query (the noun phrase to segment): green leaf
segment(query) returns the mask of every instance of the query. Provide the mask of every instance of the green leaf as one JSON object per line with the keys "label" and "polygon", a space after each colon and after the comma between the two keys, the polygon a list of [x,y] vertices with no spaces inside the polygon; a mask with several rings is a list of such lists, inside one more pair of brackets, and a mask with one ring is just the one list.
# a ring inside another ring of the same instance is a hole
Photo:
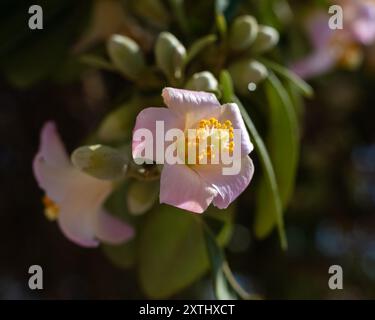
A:
{"label": "green leaf", "polygon": [[[129,241],[125,243],[117,245],[102,244],[101,246],[104,253],[111,262],[117,267],[127,269],[131,267],[136,263],[137,254],[137,238],[134,238]],[[119,184],[115,184],[115,188],[106,200],[104,206],[105,210],[111,214],[119,219],[124,221],[130,224],[136,229],[138,222],[135,217],[129,214],[126,208],[126,204],[125,197],[127,191],[128,185],[128,180],[126,180]]]}
{"label": "green leaf", "polygon": [[110,180],[115,180],[124,176],[126,172],[129,161],[126,154],[116,149],[107,146],[99,145],[94,145],[90,146],[83,146],[78,148],[72,153],[71,158],[73,165],[77,168],[86,173],[99,179]]}
{"label": "green leaf", "polygon": [[185,66],[186,65],[190,62],[204,49],[208,46],[212,44],[217,40],[217,36],[213,34],[209,34],[197,40],[192,44],[188,50],[185,62]]}
{"label": "green leaf", "polygon": [[114,72],[116,69],[110,62],[103,58],[99,56],[92,54],[85,54],[80,57],[80,61],[85,64],[92,67],[105,70]]}
{"label": "green leaf", "polygon": [[128,209],[131,214],[136,216],[141,215],[150,210],[158,198],[159,190],[159,180],[153,181],[146,181],[134,180],[130,185],[126,195]]}
{"label": "green leaf", "polygon": [[294,73],[288,69],[278,64],[263,58],[260,58],[259,61],[260,61],[267,67],[277,73],[296,86],[304,96],[308,97],[312,97],[314,93],[312,87],[306,82]]}
{"label": "green leaf", "polygon": [[238,298],[236,294],[231,287],[228,282],[224,273],[223,269],[226,262],[224,255],[216,240],[214,236],[207,226],[206,228],[205,226],[204,231],[206,246],[210,260],[212,272],[214,291],[216,298],[220,300],[234,300]]}
{"label": "green leaf", "polygon": [[233,102],[234,92],[234,88],[232,80],[230,75],[227,70],[220,72],[220,87],[222,94],[222,100],[224,103],[228,103]]}
{"label": "green leaf", "polygon": [[[299,147],[298,144],[298,128],[296,114],[288,93],[276,76],[271,73],[266,84],[266,93],[270,107],[269,126],[269,130],[267,139],[270,155],[274,168],[277,182],[279,189],[282,209],[285,209],[293,192],[297,165]],[[257,237],[263,238],[269,234],[277,223],[275,216],[268,214],[270,207],[267,199],[268,195],[267,187],[264,180],[260,182],[258,193],[257,213],[255,225]]]}
{"label": "green leaf", "polygon": [[[266,147],[255,126],[241,102],[233,93],[233,85],[229,74],[227,71],[223,71],[220,78],[224,97],[228,98],[225,102],[235,102],[239,107],[245,123],[248,129],[257,154],[258,155],[263,172],[263,178],[262,176],[264,187],[262,194],[261,192],[262,197],[258,197],[257,202],[257,207],[255,232],[258,237],[265,234],[265,227],[269,224],[263,222],[269,220],[276,221],[282,249],[286,249],[287,244],[282,213],[282,206],[276,178],[272,163]],[[267,209],[265,212],[260,212],[258,208]],[[265,204],[267,204],[267,208],[265,208]],[[262,216],[262,220],[258,218]]]}
{"label": "green leaf", "polygon": [[120,268],[127,269],[131,267],[135,264],[136,260],[136,243],[134,239],[130,241],[119,245],[113,245],[103,244],[102,247],[104,253],[111,262],[116,266]]}
{"label": "green leaf", "polygon": [[203,235],[201,225],[195,220],[196,218],[193,214],[166,205],[162,205],[149,214],[139,234],[140,239],[139,244],[139,273],[142,287],[147,295],[152,298],[165,298],[179,291],[199,278],[208,269],[208,260],[206,254]]}
{"label": "green leaf", "polygon": [[114,142],[123,142],[131,140],[132,132],[133,127],[134,129],[135,121],[137,116],[140,111],[140,107],[143,103],[136,98],[133,98],[128,101],[122,104],[107,114],[101,122],[97,130],[97,136],[99,140],[105,143]]}
{"label": "green leaf", "polygon": [[271,109],[270,118],[269,146],[271,158],[273,162],[280,191],[283,208],[287,205],[293,190],[299,150],[299,132],[296,112],[289,94],[277,77],[272,74],[270,74],[268,83],[266,85],[267,94]]}
{"label": "green leaf", "polygon": [[[209,263],[205,246],[205,241],[201,222],[198,220],[203,217],[176,208],[165,205],[160,205],[148,214],[140,231],[139,236],[139,273],[141,284],[146,294],[152,298],[165,298],[170,296],[189,285],[203,275],[209,267]],[[207,213],[217,218],[230,219],[231,217],[230,211],[210,208]],[[230,237],[222,235],[226,232],[224,227],[217,236],[221,244],[226,241]]]}

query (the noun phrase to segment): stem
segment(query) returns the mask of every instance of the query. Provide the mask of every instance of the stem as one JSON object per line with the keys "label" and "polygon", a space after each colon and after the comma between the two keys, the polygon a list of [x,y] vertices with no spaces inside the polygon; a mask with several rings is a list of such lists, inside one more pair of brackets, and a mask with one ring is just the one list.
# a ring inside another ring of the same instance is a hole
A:
{"label": "stem", "polygon": [[224,274],[227,280],[231,287],[241,299],[246,300],[258,300],[262,299],[261,296],[254,294],[250,294],[244,290],[235,278],[227,262],[228,261],[224,261],[222,269]]}
{"label": "stem", "polygon": [[[244,300],[254,299],[254,297],[259,297],[250,294],[245,291],[237,281],[234,276],[225,257],[224,251],[217,241],[217,240],[214,234],[207,224],[203,219],[199,219],[199,223],[201,224],[209,239],[206,243],[207,250],[210,258],[211,262],[212,271],[215,277],[218,272],[222,272],[228,284],[233,291],[239,297]],[[209,245],[212,244],[213,248]],[[214,285],[215,283],[215,278],[214,279]]]}

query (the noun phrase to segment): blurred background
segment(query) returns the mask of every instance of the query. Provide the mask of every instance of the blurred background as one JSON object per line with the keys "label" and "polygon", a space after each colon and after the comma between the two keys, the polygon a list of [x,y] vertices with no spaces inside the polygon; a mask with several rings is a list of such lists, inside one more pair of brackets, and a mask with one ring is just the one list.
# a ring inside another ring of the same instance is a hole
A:
{"label": "blurred background", "polygon": [[[138,284],[136,270],[123,270],[113,265],[100,250],[83,249],[66,240],[55,224],[44,218],[41,200],[43,193],[38,187],[32,173],[31,164],[38,147],[40,129],[45,120],[55,119],[69,152],[78,146],[115,104],[119,92],[125,96],[130,94],[132,88],[130,83],[117,75],[89,68],[81,63],[76,57],[88,50],[101,51],[100,43],[113,33],[119,31],[112,11],[101,10],[101,17],[106,23],[93,28],[92,23],[98,1],[51,0],[39,1],[44,10],[44,30],[32,31],[27,27],[29,1],[2,0],[0,6],[0,299],[121,299],[145,297]],[[226,251],[232,269],[244,287],[269,299],[375,299],[375,65],[375,45],[363,48],[364,60],[356,70],[335,69],[309,81],[315,91],[314,98],[305,100],[305,107],[301,113],[302,139],[296,188],[293,199],[285,215],[285,221],[289,247],[287,253],[280,250],[276,232],[263,241],[255,240],[249,227],[253,222],[251,195],[243,194],[237,206],[237,217],[233,234]],[[240,3],[241,11],[255,15],[258,19],[269,22],[271,13],[279,17],[277,21],[281,37],[280,48],[286,65],[310,49],[300,21],[303,14],[321,5],[321,1],[306,1],[303,5],[297,1],[267,1],[273,13],[253,1],[233,1],[233,7]],[[145,9],[128,0],[134,11],[124,13],[121,31],[142,40],[144,52],[150,52],[155,36],[165,28],[164,20],[150,20]],[[190,18],[198,33],[204,34],[214,19],[208,13],[214,1],[186,1]],[[212,298],[209,276],[207,275],[191,286],[172,298]],[[42,265],[44,272],[44,290],[31,291],[28,287],[28,267],[34,264]],[[344,290],[330,290],[328,286],[328,267],[335,264],[341,265],[344,273]],[[279,15],[283,12],[287,15],[286,20]],[[296,50],[296,43],[304,48]]]}

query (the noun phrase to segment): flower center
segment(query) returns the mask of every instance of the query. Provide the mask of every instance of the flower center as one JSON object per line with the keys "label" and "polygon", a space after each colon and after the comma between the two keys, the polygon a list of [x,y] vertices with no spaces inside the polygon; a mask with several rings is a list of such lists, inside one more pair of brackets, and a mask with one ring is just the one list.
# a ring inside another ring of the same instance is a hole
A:
{"label": "flower center", "polygon": [[330,45],[336,50],[338,50],[338,64],[343,67],[352,68],[358,66],[362,59],[362,54],[360,46],[351,39],[347,38],[348,37],[339,33],[331,39]]}
{"label": "flower center", "polygon": [[44,206],[44,213],[47,219],[51,221],[53,221],[57,219],[59,212],[59,208],[56,203],[52,200],[46,195],[45,195],[42,200],[42,202]]}
{"label": "flower center", "polygon": [[193,129],[193,134],[185,133],[185,163],[192,163],[189,160],[189,154],[195,154],[195,164],[200,164],[213,163],[216,159],[218,162],[218,157],[222,151],[232,154],[234,149],[234,130],[231,121],[227,120],[223,122],[218,121],[215,117],[208,119],[202,119],[198,124],[197,128]]}

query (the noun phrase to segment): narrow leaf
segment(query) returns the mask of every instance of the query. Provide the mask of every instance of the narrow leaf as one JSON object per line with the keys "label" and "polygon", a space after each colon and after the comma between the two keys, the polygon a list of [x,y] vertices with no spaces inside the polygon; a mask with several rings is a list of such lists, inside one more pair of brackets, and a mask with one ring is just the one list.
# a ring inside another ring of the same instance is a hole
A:
{"label": "narrow leaf", "polygon": [[270,73],[269,80],[266,84],[266,90],[270,107],[270,128],[268,140],[268,145],[270,152],[271,159],[273,163],[280,192],[283,209],[287,205],[293,190],[298,157],[299,146],[298,145],[299,136],[297,118],[292,102],[288,93],[277,77]]}
{"label": "narrow leaf", "polygon": [[[224,98],[225,96],[228,100],[224,102],[235,102],[239,107],[245,123],[248,129],[257,154],[258,155],[263,172],[264,190],[263,194],[265,198],[257,198],[257,204],[259,207],[259,202],[267,203],[267,211],[263,213],[257,213],[257,216],[261,216],[270,217],[271,221],[276,221],[282,249],[287,249],[287,243],[282,214],[282,208],[279,191],[273,166],[266,147],[255,126],[241,102],[233,93],[233,85],[229,74],[227,71],[223,71],[220,78]],[[263,220],[258,220],[258,222],[256,220],[255,232],[257,236],[265,234],[264,226],[258,223]]]}
{"label": "narrow leaf", "polygon": [[99,56],[91,54],[85,54],[80,57],[80,61],[85,64],[92,67],[105,70],[114,72],[116,69],[110,62]]}
{"label": "narrow leaf", "polygon": [[[267,138],[267,144],[274,170],[279,191],[281,203],[281,209],[285,210],[293,191],[296,172],[297,168],[298,150],[298,131],[297,120],[294,107],[288,93],[276,76],[271,73],[265,86],[270,109],[269,122],[269,130]],[[268,188],[266,183],[263,179],[260,183],[257,196],[257,209],[255,225],[256,235],[261,238],[266,237],[277,223],[276,217],[269,212],[273,209],[268,201]]]}
{"label": "narrow leaf", "polygon": [[197,40],[192,44],[188,50],[187,55],[185,62],[185,66],[186,65],[190,62],[204,49],[208,46],[216,41],[217,39],[216,35],[212,34],[203,37]]}
{"label": "narrow leaf", "polygon": [[308,97],[312,97],[314,93],[313,92],[313,88],[306,82],[294,73],[288,69],[278,64],[263,58],[258,59],[267,67],[283,77],[287,80],[294,84],[301,92],[304,96]]}

